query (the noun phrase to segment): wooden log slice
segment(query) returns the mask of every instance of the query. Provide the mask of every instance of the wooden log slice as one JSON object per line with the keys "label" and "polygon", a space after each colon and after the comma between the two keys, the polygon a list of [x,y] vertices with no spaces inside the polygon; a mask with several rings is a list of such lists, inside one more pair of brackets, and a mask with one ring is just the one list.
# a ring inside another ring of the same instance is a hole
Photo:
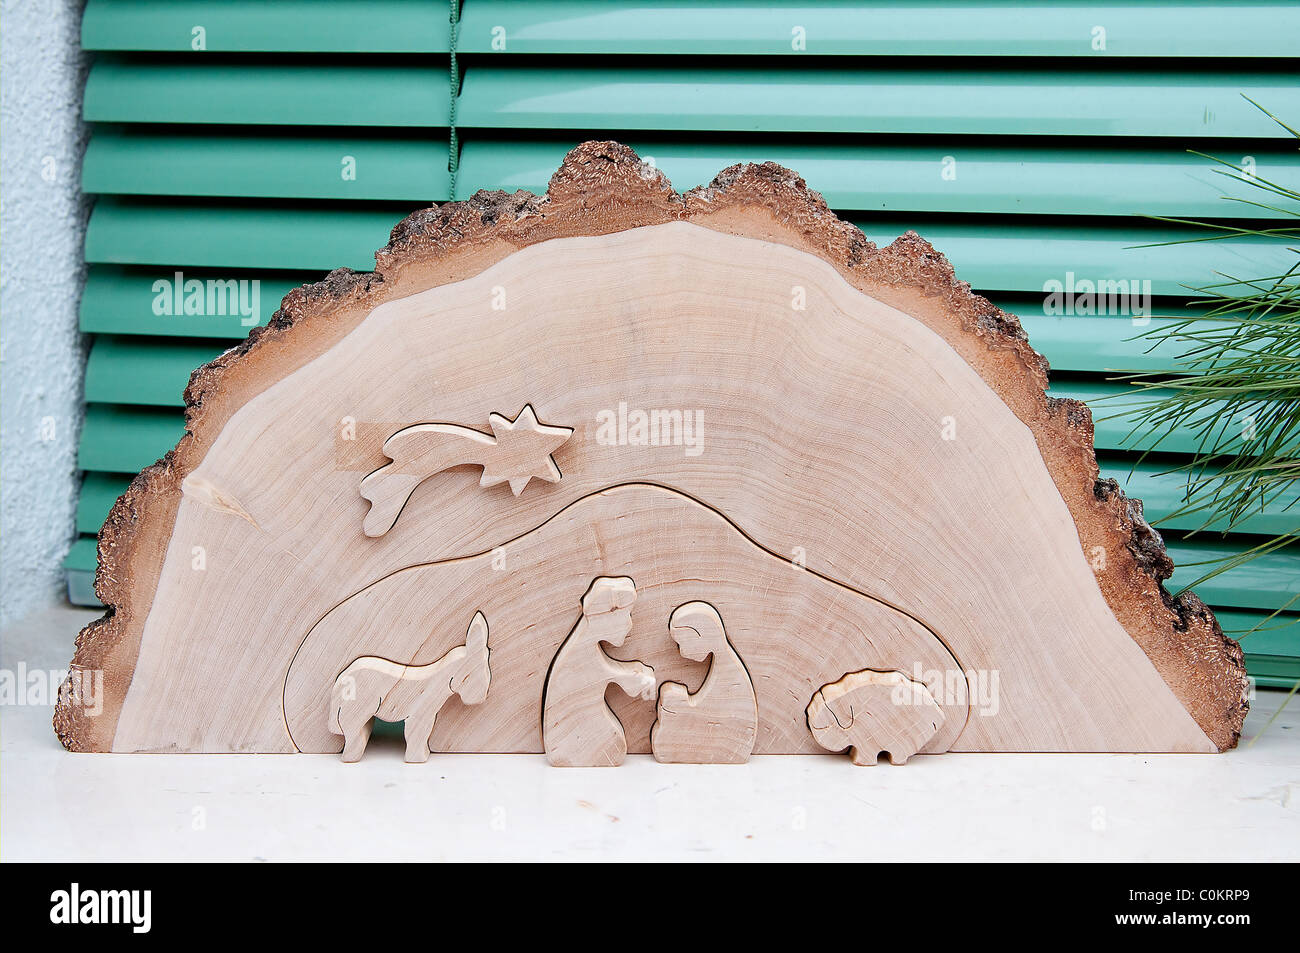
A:
{"label": "wooden log slice", "polygon": [[[697,599],[716,606],[756,686],[759,753],[819,750],[799,720],[817,687],[858,669],[898,671],[925,685],[946,717],[926,751],[1216,751],[1235,745],[1247,707],[1243,655],[1196,596],[1163,590],[1173,567],[1138,503],[1098,476],[1090,414],[1084,404],[1045,396],[1048,369],[1014,318],[972,293],[935,249],[912,232],[880,250],[835,216],[795,173],[772,164],[735,166],[684,196],[624,145],[590,141],[568,155],[545,195],[490,193],[416,213],[397,226],[372,275],[341,270],[289,294],[270,324],[194,374],[186,391],[187,432],[172,452],[139,475],[113,509],[100,535],[97,591],[109,612],[80,633],[72,668],[105,671],[103,711],[94,716],[66,689],[54,716],[58,736],[70,750],[245,752],[337,751],[324,713],[335,678],[361,655],[427,665],[464,637],[465,620],[481,609],[492,627],[492,689],[479,707],[448,702],[434,729],[434,750],[541,750],[540,695],[553,652],[577,619],[582,595],[595,577],[629,575],[638,586],[633,632],[618,653],[696,691],[704,668],[677,655],[665,624],[672,607]],[[631,751],[646,751],[654,704],[611,693]],[[401,480],[372,479],[368,491],[388,509],[372,521],[361,481],[390,463]]]}

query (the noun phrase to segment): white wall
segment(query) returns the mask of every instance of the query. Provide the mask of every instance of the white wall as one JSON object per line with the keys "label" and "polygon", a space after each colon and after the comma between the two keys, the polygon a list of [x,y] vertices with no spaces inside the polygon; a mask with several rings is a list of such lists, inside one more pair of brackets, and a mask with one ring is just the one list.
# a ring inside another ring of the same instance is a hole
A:
{"label": "white wall", "polygon": [[0,625],[64,598],[61,563],[74,536],[74,515],[78,477],[74,464],[81,417],[81,378],[86,354],[77,326],[77,309],[83,278],[82,250],[88,205],[80,196],[79,181],[85,134],[80,118],[86,58],[79,50],[81,3],[76,0],[6,0],[0,8]]}

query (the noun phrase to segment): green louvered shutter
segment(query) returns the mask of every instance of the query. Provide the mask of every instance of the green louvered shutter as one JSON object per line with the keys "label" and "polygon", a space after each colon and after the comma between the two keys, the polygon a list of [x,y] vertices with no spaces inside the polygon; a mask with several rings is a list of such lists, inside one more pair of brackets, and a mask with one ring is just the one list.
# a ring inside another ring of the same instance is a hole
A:
{"label": "green louvered shutter", "polygon": [[[1100,465],[1157,520],[1180,504],[1181,479],[1163,471],[1196,447],[1192,433],[1178,434],[1140,465],[1142,406],[1095,400],[1119,391],[1108,370],[1168,368],[1175,353],[1147,352],[1128,317],[1048,315],[1043,303],[1046,281],[1149,280],[1157,315],[1195,313],[1187,287],[1206,284],[1220,271],[1243,277],[1281,273],[1295,260],[1285,241],[1245,238],[1222,243],[1160,244],[1192,233],[1135,215],[1233,219],[1244,207],[1219,197],[1230,183],[1187,149],[1254,161],[1261,177],[1300,187],[1300,159],[1293,141],[1243,98],[1243,93],[1293,123],[1300,121],[1300,8],[1288,2],[1069,4],[923,2],[815,4],[464,0],[460,5],[409,0],[296,2],[88,0],[82,46],[97,53],[86,86],[85,117],[93,126],[83,172],[84,191],[98,195],[88,228],[82,328],[95,336],[86,373],[79,541],[66,561],[73,600],[93,604],[94,534],[132,474],[160,457],[182,433],[181,393],[191,370],[248,333],[240,315],[156,315],[156,280],[260,280],[259,323],[265,323],[286,291],[340,265],[368,271],[391,226],[416,207],[494,188],[542,191],[566,150],[586,137],[619,138],[650,158],[684,191],[734,162],[771,159],[798,170],[837,210],[881,244],[914,227],[951,259],[961,277],[1021,319],[1054,368],[1052,392],[1093,403]],[[1246,631],[1300,590],[1300,555],[1293,549],[1263,557],[1197,588],[1228,630]],[[1204,571],[1194,563],[1236,552],[1262,535],[1295,529],[1300,511],[1281,500],[1230,536],[1186,535],[1193,522],[1161,523],[1183,584]],[[1291,685],[1300,675],[1300,614],[1288,613],[1245,640],[1251,671],[1263,685]]]}

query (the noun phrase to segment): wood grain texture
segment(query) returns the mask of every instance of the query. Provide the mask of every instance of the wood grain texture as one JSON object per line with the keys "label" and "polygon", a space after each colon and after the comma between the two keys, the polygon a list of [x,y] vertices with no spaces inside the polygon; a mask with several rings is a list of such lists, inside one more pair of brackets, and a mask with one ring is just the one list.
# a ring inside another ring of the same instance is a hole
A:
{"label": "wood grain texture", "polygon": [[942,727],[946,716],[924,684],[909,679],[901,673],[865,670],[846,674],[841,680],[824,686],[814,694],[807,708],[808,726],[818,744],[832,752],[847,751],[855,765],[875,765],[881,755],[887,754],[892,764],[901,765],[930,742]]}
{"label": "wood grain texture", "polygon": [[651,698],[656,684],[653,668],[638,661],[615,660],[605,653],[604,644],[621,647],[632,629],[631,609],[636,597],[635,582],[629,577],[600,577],[594,580],[582,599],[582,614],[556,654],[547,675],[543,697],[543,748],[550,764],[562,767],[597,767],[621,765],[628,751],[622,724],[605,702],[606,690],[614,685],[631,697]]}
{"label": "wood grain texture", "polygon": [[449,698],[457,695],[465,705],[480,705],[490,688],[490,672],[487,622],[481,612],[476,612],[467,632],[465,644],[452,649],[435,662],[417,667],[369,655],[356,659],[336,678],[331,695],[327,726],[331,733],[344,736],[343,762],[357,762],[363,756],[375,717],[388,722],[405,721],[406,762],[421,763],[428,759],[432,733],[438,713]]}
{"label": "wood grain texture", "polygon": [[[502,546],[476,555],[409,567],[369,584],[330,611],[300,639],[284,684],[282,726],[287,725],[293,744],[304,752],[338,751],[339,739],[323,730],[329,686],[351,659],[364,655],[409,659],[417,665],[440,657],[460,638],[453,621],[481,608],[492,625],[492,692],[474,709],[449,700],[434,729],[434,747],[441,751],[542,752],[542,711],[548,707],[547,723],[568,720],[545,681],[561,676],[573,686],[574,706],[603,719],[602,693],[590,693],[591,678],[619,670],[561,665],[563,643],[604,666],[593,640],[575,629],[582,597],[597,576],[634,576],[636,597],[617,612],[593,615],[612,658],[649,664],[657,678],[699,688],[707,667],[684,657],[667,624],[677,606],[707,600],[727,621],[728,635],[753,677],[760,715],[756,750],[766,753],[811,753],[819,750],[807,731],[805,707],[815,689],[845,672],[871,666],[944,673],[963,670],[942,641],[908,615],[762,550],[717,512],[680,493],[658,486],[631,484],[601,490],[574,502],[541,526]],[[649,753],[656,697],[652,681],[646,694],[612,691],[603,696],[617,722],[602,722],[612,735],[620,724],[628,752]],[[962,691],[951,696],[952,730],[935,739],[935,750],[945,750],[966,720],[968,700]],[[401,532],[407,513],[392,532]]]}
{"label": "wood grain texture", "polygon": [[363,524],[366,536],[381,536],[390,529],[417,485],[426,479],[457,466],[476,465],[483,467],[479,486],[485,488],[506,482],[517,497],[533,478],[556,483],[563,477],[551,454],[573,434],[572,428],[541,425],[531,405],[525,405],[513,420],[493,411],[489,416],[492,435],[455,424],[439,423],[418,424],[403,428],[383,442],[383,453],[393,460],[367,476],[360,483],[361,495],[372,504]]}
{"label": "wood grain texture", "polygon": [[[105,710],[95,718],[63,694],[54,722],[72,750],[250,751],[338,750],[324,723],[330,685],[361,654],[432,662],[455,643],[448,621],[481,607],[493,622],[493,693],[472,715],[451,699],[433,732],[465,750],[539,750],[544,669],[573,624],[573,600],[597,575],[633,575],[640,590],[628,647],[665,677],[696,687],[702,675],[673,652],[662,623],[674,607],[696,599],[716,604],[756,685],[760,722],[755,751],[815,751],[803,710],[815,689],[855,670],[896,670],[924,682],[946,713],[935,749],[1207,751],[1234,745],[1247,707],[1241,652],[1194,595],[1168,596],[1161,584],[1173,569],[1158,537],[1113,483],[1098,480],[1087,408],[1045,398],[1046,367],[1014,320],[956,281],[945,259],[913,233],[880,250],[834,216],[794,173],[769,165],[735,167],[684,197],[617,143],[588,143],[571,153],[544,197],[495,193],[416,214],[397,227],[372,276],[341,272],[290,294],[272,324],[195,374],[187,391],[188,435],[119,500],[100,535],[98,593],[112,612],[80,634],[73,667],[105,670]],[[564,479],[513,496],[504,486],[482,489],[457,467],[417,486],[396,523],[380,538],[367,537],[359,478],[388,462],[379,440],[341,465],[336,440],[341,420],[386,438],[415,420],[471,423],[500,408],[525,406],[575,432],[554,454]],[[620,409],[679,411],[703,422],[702,453],[680,444],[601,439],[603,416]],[[653,714],[641,701],[610,696],[632,751],[647,750]],[[953,672],[999,674],[997,706],[946,697]],[[532,707],[525,726],[511,725],[497,706],[498,652],[502,674]],[[800,694],[767,712],[764,664]],[[827,633],[826,611],[866,637]],[[508,309],[492,311],[493,288],[506,288]],[[420,578],[449,603],[440,609],[415,581]],[[196,546],[207,554],[206,570],[194,570]],[[769,660],[760,631],[783,657]],[[645,623],[646,650],[632,647]]]}
{"label": "wood grain texture", "polygon": [[651,730],[651,750],[656,760],[665,763],[737,764],[746,762],[754,748],[758,723],[758,710],[753,684],[745,665],[726,636],[724,621],[716,609],[707,602],[691,602],[674,609],[669,621],[669,633],[684,658],[709,663],[709,670],[698,690],[692,693],[684,684],[668,681],[660,685],[654,725]]}

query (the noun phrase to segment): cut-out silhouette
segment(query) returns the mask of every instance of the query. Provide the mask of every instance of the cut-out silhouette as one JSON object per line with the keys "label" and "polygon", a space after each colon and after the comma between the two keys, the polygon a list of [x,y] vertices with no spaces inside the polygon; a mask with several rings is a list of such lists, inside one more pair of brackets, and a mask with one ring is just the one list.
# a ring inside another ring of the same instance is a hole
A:
{"label": "cut-out silhouette", "polygon": [[563,477],[552,455],[573,434],[573,428],[541,424],[531,404],[526,404],[513,420],[495,411],[488,416],[492,434],[451,423],[416,424],[394,433],[383,443],[383,453],[393,461],[365,477],[360,483],[360,494],[372,504],[363,524],[367,537],[383,536],[391,528],[417,485],[432,476],[459,465],[481,465],[481,488],[505,482],[517,497],[533,478],[556,483]]}
{"label": "cut-out silhouette", "polygon": [[807,709],[809,729],[817,743],[830,751],[843,752],[846,748],[855,765],[876,765],[879,755],[886,754],[893,765],[903,764],[933,738],[945,721],[945,714],[926,687],[897,671],[884,672],[865,670],[847,674],[838,681],[825,685],[813,695]]}
{"label": "cut-out silhouette", "polygon": [[454,693],[467,705],[481,704],[489,691],[490,677],[487,621],[481,612],[476,612],[468,629],[465,643],[452,649],[435,662],[422,666],[406,665],[376,656],[364,656],[353,661],[335,680],[329,712],[329,730],[346,738],[342,758],[345,763],[359,761],[367,746],[375,716],[389,722],[405,720],[406,762],[426,762],[432,733],[439,710]]}
{"label": "cut-out silhouette", "polygon": [[651,730],[651,749],[657,761],[669,763],[745,763],[753,750],[757,732],[757,705],[752,680],[742,660],[726,636],[723,621],[715,607],[699,600],[679,606],[670,617],[669,630],[683,657],[697,661],[712,659],[708,673],[698,691],[692,694],[682,683],[668,681],[659,688],[657,719]]}
{"label": "cut-out silhouette", "polygon": [[582,599],[582,615],[553,658],[546,682],[543,706],[543,747],[552,766],[612,766],[622,764],[628,750],[623,726],[604,699],[607,686],[617,684],[626,694],[652,700],[656,683],[653,668],[638,661],[620,661],[607,656],[601,643],[622,646],[631,629],[630,608],[636,597],[635,583],[630,577],[596,577]]}

